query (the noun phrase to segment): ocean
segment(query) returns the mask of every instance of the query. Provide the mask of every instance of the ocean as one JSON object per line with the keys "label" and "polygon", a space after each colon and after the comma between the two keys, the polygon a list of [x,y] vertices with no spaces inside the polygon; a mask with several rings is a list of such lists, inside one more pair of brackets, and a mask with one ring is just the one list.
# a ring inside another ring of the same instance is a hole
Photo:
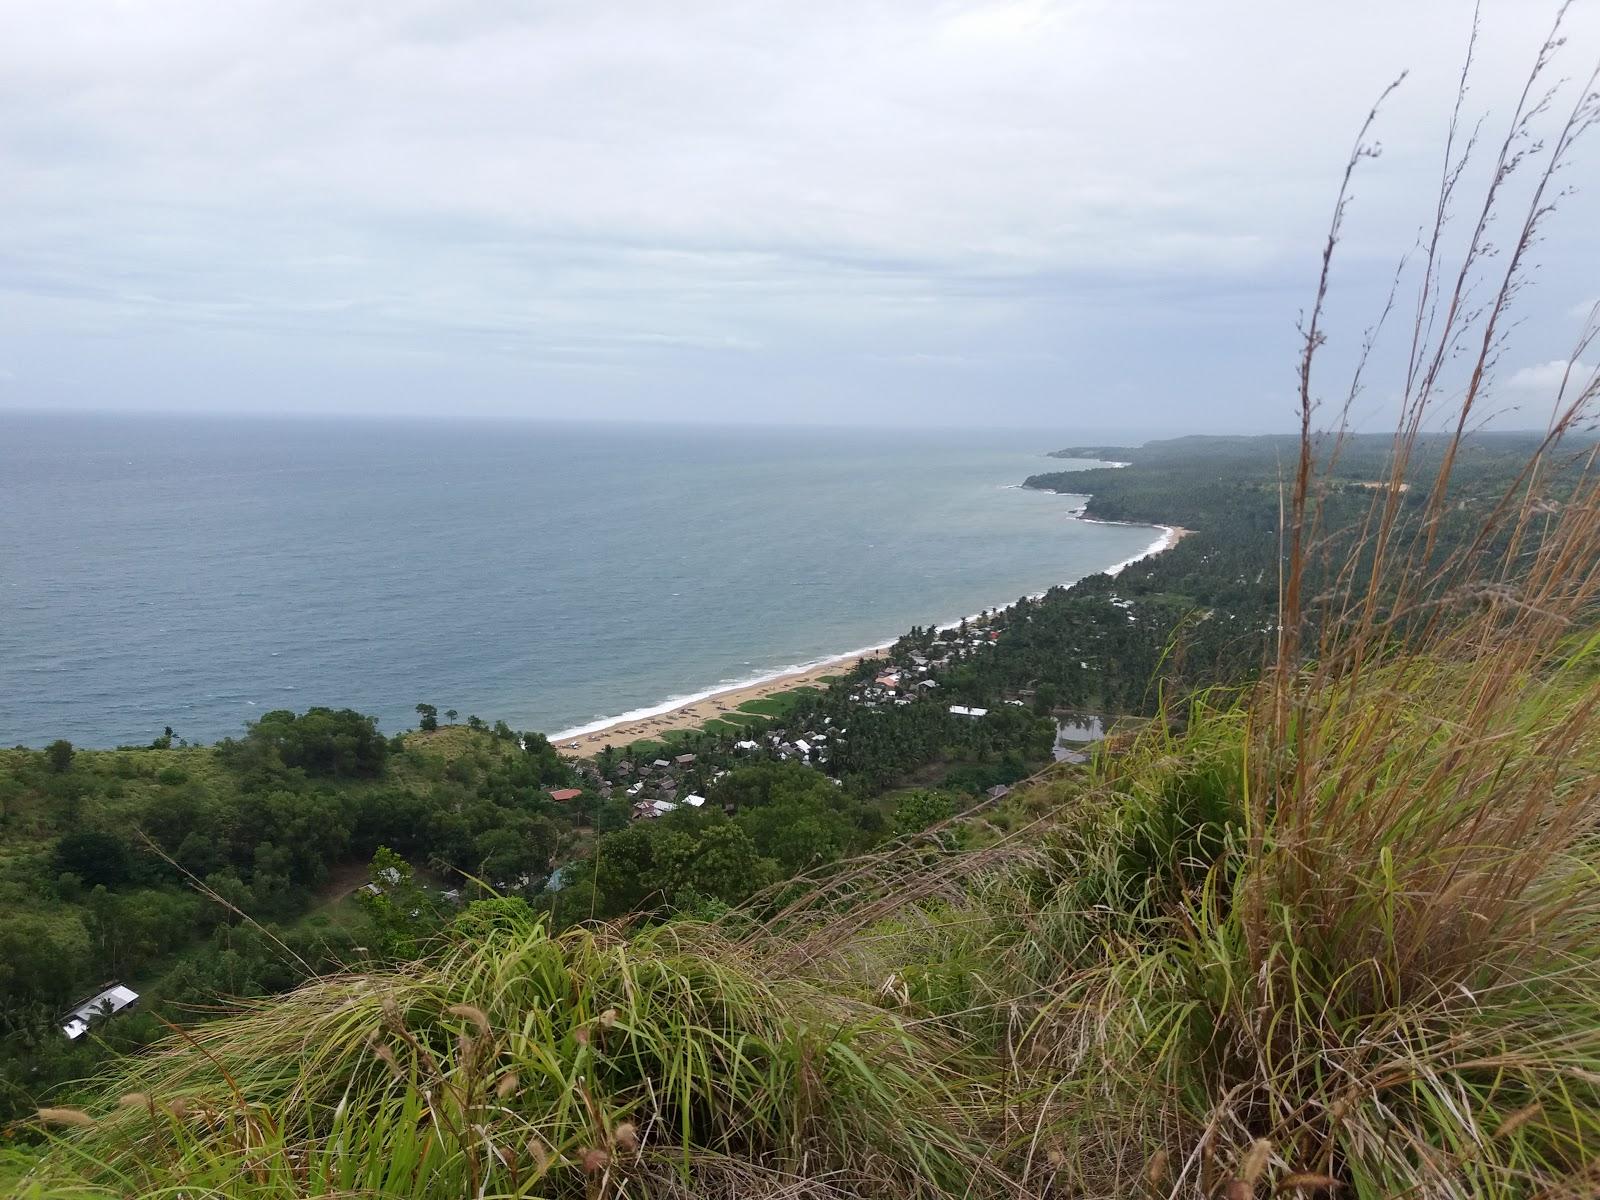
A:
{"label": "ocean", "polygon": [[889,640],[914,624],[945,623],[1140,556],[1159,535],[1151,529],[1074,521],[1077,499],[1017,488],[1026,475],[1070,465],[1043,456],[1082,433],[955,433],[511,423],[0,413],[0,744],[41,745],[61,736],[85,747],[147,742],[168,725],[192,742],[235,735],[264,711],[325,705],[371,712],[388,733],[415,725],[417,702],[554,734],[657,708]]}

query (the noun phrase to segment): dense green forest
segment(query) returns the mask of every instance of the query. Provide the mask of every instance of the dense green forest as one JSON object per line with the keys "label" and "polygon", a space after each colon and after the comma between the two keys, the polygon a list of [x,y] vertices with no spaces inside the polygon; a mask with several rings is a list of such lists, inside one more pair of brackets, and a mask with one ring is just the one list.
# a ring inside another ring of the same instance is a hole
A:
{"label": "dense green forest", "polygon": [[[1059,714],[1150,715],[1196,689],[1253,678],[1266,655],[1277,598],[1279,482],[1286,443],[1265,439],[1181,439],[1091,453],[1133,463],[1125,468],[1035,476],[1027,484],[1090,495],[1090,517],[1176,524],[1194,531],[1164,554],[987,615],[971,627],[912,629],[889,652],[767,716],[749,714],[673,744],[695,761],[649,782],[707,798],[654,820],[633,820],[628,780],[647,781],[642,762],[628,775],[620,746],[590,763],[565,763],[544,737],[478,721],[441,727],[434,707],[419,705],[421,729],[385,738],[370,718],[350,711],[269,712],[237,738],[208,748],[176,745],[169,731],[149,746],[94,751],[65,744],[0,752],[0,1121],[27,1113],[106,1057],[237,999],[282,991],[314,973],[403,959],[478,895],[517,895],[557,926],[633,913],[714,915],[791,876],[867,850],[972,806],[989,789],[1015,783],[1050,761]],[[1513,476],[1533,442],[1518,437],[1486,439],[1463,458],[1456,480],[1463,522]],[[1353,515],[1370,504],[1389,439],[1355,439],[1342,450],[1329,505]],[[142,993],[142,1007],[70,1043],[59,1032],[64,1010],[113,979]],[[867,702],[874,678],[888,668],[904,673],[908,687]],[[1428,487],[1425,443],[1403,503],[1418,507]],[[827,752],[790,755],[783,747],[820,732]],[[988,709],[980,720],[952,715],[951,705]]]}

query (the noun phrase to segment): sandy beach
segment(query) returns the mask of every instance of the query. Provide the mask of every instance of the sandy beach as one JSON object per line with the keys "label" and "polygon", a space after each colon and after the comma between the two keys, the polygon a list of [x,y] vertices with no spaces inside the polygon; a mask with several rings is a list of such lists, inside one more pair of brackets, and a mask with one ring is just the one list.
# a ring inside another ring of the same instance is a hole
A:
{"label": "sandy beach", "polygon": [[[842,673],[861,660],[879,658],[893,641],[803,670],[781,675],[753,684],[729,688],[657,714],[629,719],[620,719],[592,731],[551,739],[563,755],[574,758],[592,757],[609,744],[620,748],[637,741],[655,739],[670,731],[695,729],[738,708],[739,704],[801,686],[818,684],[822,678]],[[1163,536],[1141,555],[1107,569],[1113,575],[1132,563],[1170,548],[1193,531],[1178,526],[1155,526]]]}
{"label": "sandy beach", "polygon": [[734,710],[743,703],[801,686],[817,684],[822,678],[843,673],[860,661],[879,657],[892,643],[804,670],[774,677],[758,683],[730,688],[656,715],[614,722],[594,731],[561,738],[556,744],[562,754],[569,757],[591,757],[609,744],[620,748],[636,741],[654,739],[669,731],[693,729]]}

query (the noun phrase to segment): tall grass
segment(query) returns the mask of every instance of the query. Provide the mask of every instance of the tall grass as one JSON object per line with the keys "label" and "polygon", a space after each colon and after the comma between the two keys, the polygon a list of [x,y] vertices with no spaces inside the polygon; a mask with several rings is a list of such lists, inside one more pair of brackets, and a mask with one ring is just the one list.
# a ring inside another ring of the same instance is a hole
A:
{"label": "tall grass", "polygon": [[[1595,875],[1600,794],[1596,590],[1600,585],[1600,492],[1591,443],[1570,444],[1593,416],[1597,379],[1569,379],[1556,399],[1546,438],[1513,486],[1499,495],[1462,495],[1451,474],[1486,395],[1507,317],[1567,153],[1598,115],[1592,75],[1544,142],[1533,131],[1562,93],[1546,80],[1561,42],[1559,19],[1498,148],[1464,248],[1451,259],[1445,232],[1477,138],[1462,136],[1466,73],[1450,124],[1439,203],[1424,248],[1389,478],[1354,532],[1330,525],[1327,480],[1346,430],[1348,399],[1325,440],[1313,437],[1325,294],[1347,204],[1340,195],[1305,336],[1300,378],[1301,456],[1285,489],[1285,551],[1276,654],[1242,712],[1200,711],[1181,747],[1156,737],[1105,777],[1138,828],[1115,869],[1117,922],[1109,923],[1098,961],[1071,967],[1030,1031],[1035,1050],[1064,1078],[1043,1092],[1035,1132],[1064,1146],[1057,1178],[1089,1193],[1253,1194],[1257,1186],[1375,1196],[1592,1195],[1600,1185],[1600,898]],[[1525,180],[1513,243],[1495,260],[1487,239],[1518,179]],[[1448,435],[1424,476],[1420,434],[1442,424]],[[1420,510],[1403,506],[1404,483],[1426,489]],[[1455,537],[1463,504],[1476,514],[1471,536]],[[1170,848],[1166,861],[1132,852],[1140,843]],[[1141,864],[1143,884],[1131,892],[1127,863]],[[1345,185],[1369,150],[1358,144]]]}
{"label": "tall grass", "polygon": [[[1352,529],[1339,523],[1330,485],[1366,357],[1328,421],[1318,412],[1330,271],[1348,209],[1339,196],[1300,364],[1301,454],[1284,488],[1283,572],[1275,651],[1254,691],[1200,695],[1096,766],[1091,783],[1061,777],[1021,790],[1002,813],[969,813],[965,840],[938,829],[773,892],[715,926],[591,927],[554,936],[523,915],[480,911],[433,955],[405,970],[325,979],[230,1018],[177,1033],[157,1052],[122,1066],[89,1110],[48,1114],[62,1132],[34,1187],[41,1194],[171,1196],[1152,1196],[1573,1197],[1600,1194],[1600,484],[1583,430],[1592,418],[1600,380],[1568,379],[1555,399],[1546,437],[1512,487],[1487,495],[1455,479],[1563,162],[1597,112],[1592,78],[1562,114],[1549,78],[1561,40],[1559,21],[1499,144],[1485,149],[1464,110],[1472,54],[1447,131],[1439,197],[1412,276],[1400,275],[1387,313],[1410,312],[1390,473]],[[1488,182],[1450,251],[1470,162],[1487,154]],[[1488,240],[1496,223],[1517,233],[1496,257]],[[1351,155],[1345,186],[1372,153],[1362,141]]]}
{"label": "tall grass", "polygon": [[619,935],[582,929],[552,939],[538,923],[515,913],[478,921],[449,952],[404,972],[322,979],[280,1000],[182,1034],[119,1077],[120,1100],[92,1113],[61,1149],[110,1195],[259,1196],[341,1195],[472,1196],[651,1194],[715,1195],[782,1190],[800,1180],[820,1195],[837,1176],[868,1182],[887,1195],[945,1195],[964,1191],[979,1165],[946,1069],[955,1051],[935,1029],[913,1030],[865,1003],[770,975],[709,930],[684,924]]}

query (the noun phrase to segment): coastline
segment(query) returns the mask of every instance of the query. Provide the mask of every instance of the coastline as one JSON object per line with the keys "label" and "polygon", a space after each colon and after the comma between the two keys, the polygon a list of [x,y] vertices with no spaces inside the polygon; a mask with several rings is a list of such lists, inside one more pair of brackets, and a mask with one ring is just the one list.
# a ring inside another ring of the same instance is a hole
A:
{"label": "coastline", "polygon": [[878,658],[893,644],[892,640],[880,645],[830,657],[805,667],[768,675],[747,683],[731,685],[685,697],[679,697],[615,718],[607,718],[550,736],[550,740],[564,757],[591,757],[609,744],[620,748],[635,741],[656,739],[667,732],[697,728],[738,708],[739,704],[814,683],[862,660]]}
{"label": "coastline", "polygon": [[[601,718],[548,736],[562,756],[580,758],[596,755],[608,744],[621,747],[639,740],[651,740],[673,731],[695,729],[738,708],[740,704],[812,683],[864,660],[880,658],[900,635],[891,640],[743,682],[678,697],[613,717]],[[1179,526],[1106,521],[1083,517],[1080,510],[1069,514],[1071,519],[1089,523],[1127,525],[1159,531],[1160,536],[1138,554],[1096,572],[1115,576],[1127,567],[1171,548],[1193,531]],[[942,624],[940,629],[953,627],[982,615],[977,613]],[[990,608],[991,612],[1005,611],[1011,604]],[[1033,600],[1045,594],[1043,590],[1028,597]],[[1070,589],[1077,580],[1062,585]]]}

